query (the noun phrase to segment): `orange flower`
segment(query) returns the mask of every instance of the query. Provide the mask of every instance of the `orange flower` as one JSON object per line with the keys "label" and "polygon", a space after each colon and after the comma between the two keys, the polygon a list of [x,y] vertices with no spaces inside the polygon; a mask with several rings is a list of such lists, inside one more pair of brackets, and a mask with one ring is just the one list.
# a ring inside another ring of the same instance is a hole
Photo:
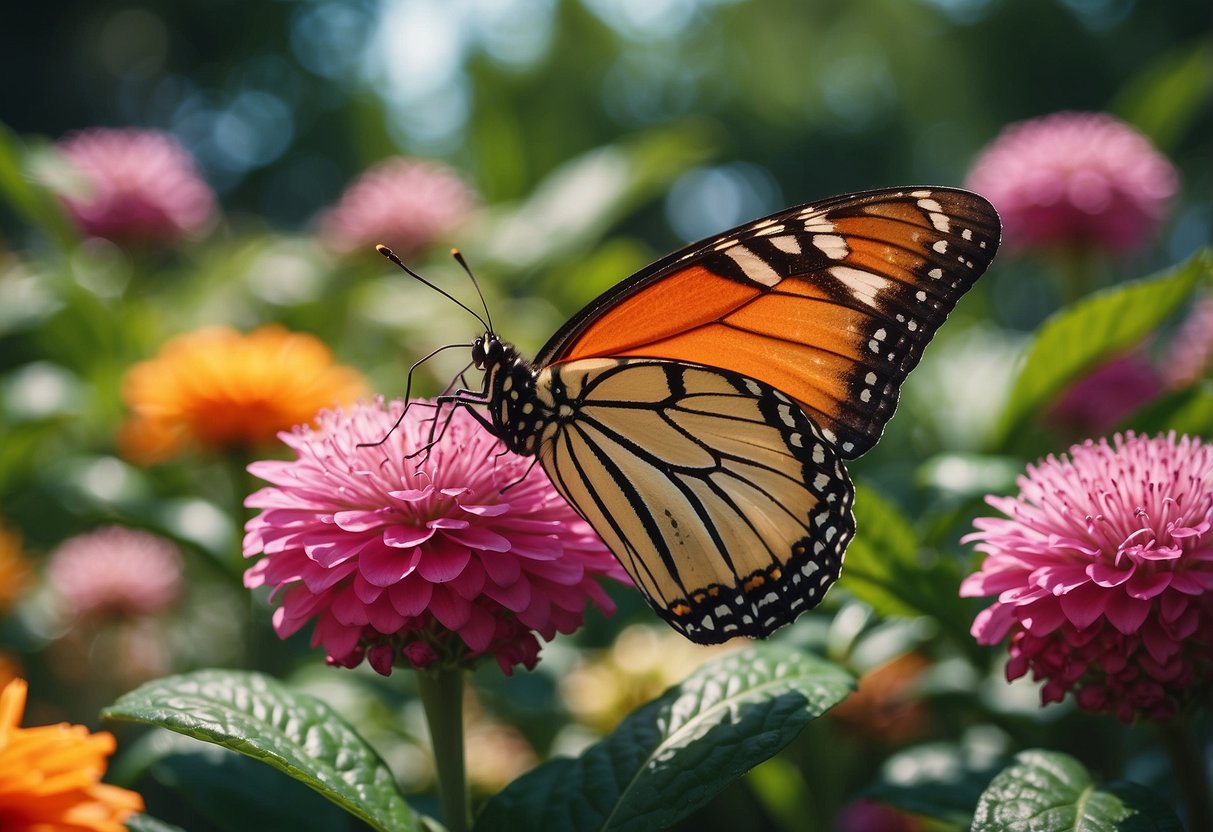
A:
{"label": "orange flower", "polygon": [[65,723],[33,728],[19,728],[26,700],[27,682],[15,678],[0,694],[0,829],[46,832],[123,832],[125,818],[143,810],[143,800],[138,793],[99,782],[106,768],[106,759],[115,749],[115,737],[107,732],[89,733],[87,727]]}
{"label": "orange flower", "polygon": [[365,381],[354,369],[334,364],[330,350],[313,335],[290,332],[280,326],[270,324],[245,335],[226,327],[208,327],[167,341],[155,358],[132,366],[123,380],[123,398],[132,412],[118,441],[126,456],[145,464],[161,461],[192,445],[204,449],[243,448],[272,440],[278,432],[311,421],[320,408],[351,403],[366,391]]}
{"label": "orange flower", "polygon": [[31,572],[29,564],[23,555],[20,536],[0,524],[0,613],[6,612],[21,595],[28,586]]}

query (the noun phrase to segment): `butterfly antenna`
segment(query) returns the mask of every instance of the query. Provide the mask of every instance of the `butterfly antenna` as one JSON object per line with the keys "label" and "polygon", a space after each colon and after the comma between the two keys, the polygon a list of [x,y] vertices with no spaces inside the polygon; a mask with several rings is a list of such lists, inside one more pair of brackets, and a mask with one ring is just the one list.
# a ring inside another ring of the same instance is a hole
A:
{"label": "butterfly antenna", "polygon": [[472,315],[488,332],[492,331],[491,323],[488,322],[475,311],[441,288],[421,276],[409,267],[385,245],[377,244],[376,250],[412,277],[423,284],[449,299]]}
{"label": "butterfly antenna", "polygon": [[491,315],[484,295],[475,276],[462,254],[458,249],[452,249],[451,254],[453,257],[468,275],[481,301],[488,323],[488,327],[486,331],[491,333],[495,332],[492,326]]}

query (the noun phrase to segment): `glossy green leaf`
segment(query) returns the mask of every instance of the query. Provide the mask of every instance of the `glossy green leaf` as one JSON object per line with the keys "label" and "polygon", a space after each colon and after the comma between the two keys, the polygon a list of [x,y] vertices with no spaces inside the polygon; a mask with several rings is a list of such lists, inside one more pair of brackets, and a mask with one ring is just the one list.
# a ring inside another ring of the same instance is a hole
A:
{"label": "glossy green leaf", "polygon": [[1156,794],[1140,785],[1123,781],[1097,786],[1086,769],[1076,759],[1058,752],[1029,749],[1016,755],[1015,762],[994,778],[978,803],[972,827],[973,832],[1181,832],[1180,822],[1168,805]]}
{"label": "glossy green leaf", "polygon": [[589,748],[578,758],[552,760],[520,778],[488,802],[477,822],[478,830],[547,829],[576,830],[647,830],[664,828],[693,811],[734,780],[787,745],[807,723],[839,702],[854,688],[851,676],[840,667],[818,657],[768,642],[708,663],[681,684],[627,717],[614,733]]}
{"label": "glossy green leaf", "polygon": [[242,671],[205,670],[152,681],[125,695],[102,713],[105,718],[153,725],[223,746],[262,761],[301,781],[377,829],[408,832],[419,828],[418,819],[401,795],[385,763],[345,721],[322,701],[293,691],[266,675]]}
{"label": "glossy green leaf", "polygon": [[1178,267],[1146,279],[1113,287],[1083,299],[1061,310],[1042,325],[1028,351],[1004,412],[999,432],[1001,446],[1007,445],[1021,426],[1040,410],[1050,404],[1067,386],[1104,361],[1135,346],[1181,305],[1201,280],[1208,280],[1213,273],[1213,251],[1203,250]]}

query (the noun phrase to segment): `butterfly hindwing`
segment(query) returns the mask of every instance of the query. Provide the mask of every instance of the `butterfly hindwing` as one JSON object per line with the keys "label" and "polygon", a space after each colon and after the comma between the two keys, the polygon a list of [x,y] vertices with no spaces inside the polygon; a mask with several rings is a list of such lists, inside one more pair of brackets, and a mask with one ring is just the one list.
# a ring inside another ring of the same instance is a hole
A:
{"label": "butterfly hindwing", "polygon": [[645,356],[717,366],[764,382],[790,396],[819,425],[844,459],[858,456],[874,445],[896,406],[900,386],[947,315],[992,259],[999,242],[999,222],[993,208],[980,196],[949,188],[906,188],[849,195],[791,209],[748,224],[670,255],[594,301],[555,335],[539,356],[538,366],[590,357]]}
{"label": "butterfly hindwing", "polygon": [[719,368],[650,359],[589,359],[558,364],[540,371],[535,393],[544,410],[565,415],[545,428],[536,451],[555,485],[599,532],[661,617],[693,641],[713,644],[738,635],[763,637],[817,603],[839,574],[843,552],[854,531],[851,509],[853,490],[834,448],[794,401],[765,383]]}

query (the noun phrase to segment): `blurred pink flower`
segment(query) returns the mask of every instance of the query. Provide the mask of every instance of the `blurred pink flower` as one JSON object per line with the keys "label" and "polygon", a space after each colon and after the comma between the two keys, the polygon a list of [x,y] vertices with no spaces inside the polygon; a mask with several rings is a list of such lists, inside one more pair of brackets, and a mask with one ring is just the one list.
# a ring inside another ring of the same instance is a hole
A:
{"label": "blurred pink flower", "polygon": [[180,552],[171,541],[147,532],[118,526],[110,526],[69,538],[52,553],[47,568],[48,583],[70,613],[78,618],[118,615],[131,616],[157,614],[176,600],[181,591],[183,566]]}
{"label": "blurred pink flower", "polygon": [[1095,369],[1068,388],[1046,413],[1046,421],[1081,435],[1101,434],[1115,427],[1134,412],[1157,398],[1165,390],[1162,375],[1145,358],[1130,354],[1115,358]]}
{"label": "blurred pink flower", "polygon": [[263,510],[246,525],[245,557],[265,556],[245,573],[246,587],[273,586],[275,631],[284,639],[314,619],[313,645],[323,645],[331,663],[354,668],[365,657],[376,671],[387,676],[393,667],[470,664],[481,655],[492,654],[507,674],[517,663],[531,669],[539,659],[537,634],[548,640],[581,627],[587,599],[609,614],[615,607],[598,582],[605,577],[626,581],[622,568],[592,530],[557,493],[544,472],[529,459],[509,453],[463,409],[441,413],[451,421],[427,456],[407,457],[427,442],[434,412],[432,403],[414,400],[405,419],[393,430],[405,404],[397,400],[320,412],[316,428],[302,427],[279,435],[295,452],[295,460],[253,462],[248,471],[272,484],[249,496],[245,505]]}
{"label": "blurred pink flower", "polygon": [[1190,312],[1172,339],[1166,363],[1166,381],[1173,388],[1183,388],[1194,384],[1208,375],[1213,368],[1213,294],[1202,298]]}
{"label": "blurred pink flower", "polygon": [[361,249],[370,252],[379,243],[385,244],[403,258],[418,252],[457,228],[472,210],[477,201],[475,193],[451,168],[438,163],[394,156],[364,172],[319,219],[319,230],[322,238],[331,249],[344,254]]}
{"label": "blurred pink flower", "polygon": [[998,596],[997,602],[980,612],[971,631],[981,644],[996,644],[1010,633],[1009,681],[1032,671],[1034,679],[1045,680],[1041,702],[1059,701],[1072,690],[1081,709],[1112,713],[1127,723],[1136,715],[1159,720],[1172,716],[1188,699],[1197,699],[1211,680],[1213,668],[1213,447],[1193,438],[1172,435],[1150,438],[1129,433],[1073,446],[1068,457],[1050,457],[1026,469],[1017,498],[990,496],[986,501],[1007,517],[976,519],[977,532],[965,537],[988,555],[981,568],[962,583],[961,596]]}
{"label": "blurred pink flower", "polygon": [[172,135],[153,130],[95,128],[70,135],[58,142],[58,148],[83,177],[79,192],[63,193],[61,197],[75,223],[85,234],[121,243],[174,243],[183,237],[199,235],[210,226],[216,207],[214,193],[198,173],[191,156]]}
{"label": "blurred pink flower", "polygon": [[1173,165],[1133,128],[1106,113],[1062,112],[1009,125],[977,158],[965,186],[989,198],[1002,216],[1005,243],[1018,249],[1072,246],[1097,246],[1120,254],[1137,248],[1158,228],[1170,199],[1178,190],[1178,175]]}

